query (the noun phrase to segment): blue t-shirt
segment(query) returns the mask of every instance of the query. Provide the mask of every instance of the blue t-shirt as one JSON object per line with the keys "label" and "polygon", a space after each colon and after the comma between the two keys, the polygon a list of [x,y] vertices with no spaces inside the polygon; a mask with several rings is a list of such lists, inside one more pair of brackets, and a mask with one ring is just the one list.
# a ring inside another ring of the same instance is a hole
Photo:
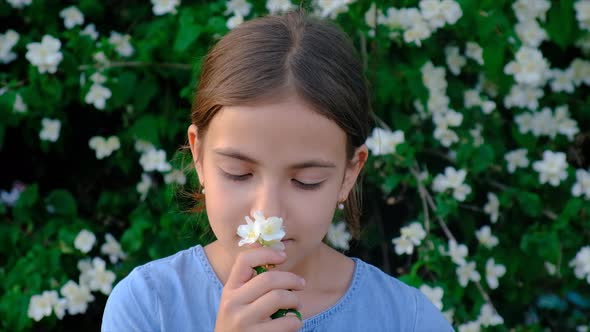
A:
{"label": "blue t-shirt", "polygon": [[[131,273],[117,284],[108,298],[102,321],[102,332],[129,331],[213,331],[223,286],[210,264],[202,246],[198,245],[168,257],[153,261],[135,268]],[[449,323],[435,306],[418,290],[405,284],[374,266],[356,258],[352,258],[356,264],[351,284],[341,299],[330,308],[314,316],[304,320],[301,331],[362,331],[441,332],[454,331]]]}

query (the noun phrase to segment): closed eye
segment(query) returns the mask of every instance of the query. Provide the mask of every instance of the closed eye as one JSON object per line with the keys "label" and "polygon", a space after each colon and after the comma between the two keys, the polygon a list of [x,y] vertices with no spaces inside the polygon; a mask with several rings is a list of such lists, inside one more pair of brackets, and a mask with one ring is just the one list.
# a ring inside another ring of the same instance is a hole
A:
{"label": "closed eye", "polygon": [[[306,183],[299,181],[295,179],[291,179],[294,184],[301,189],[306,190],[314,190],[320,187],[323,182],[324,181],[317,183]],[[222,175],[232,181],[240,182],[243,181],[247,180],[252,175],[251,173],[243,174],[238,175],[225,172],[226,171],[221,171]]]}

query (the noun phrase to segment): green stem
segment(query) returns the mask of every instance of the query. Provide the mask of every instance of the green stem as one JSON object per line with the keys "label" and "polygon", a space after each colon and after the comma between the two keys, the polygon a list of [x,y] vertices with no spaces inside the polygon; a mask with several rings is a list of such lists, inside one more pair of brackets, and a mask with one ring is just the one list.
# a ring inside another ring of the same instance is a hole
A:
{"label": "green stem", "polygon": [[[278,311],[271,315],[271,318],[274,319],[286,316],[289,313],[294,313],[300,321],[302,321],[302,317],[300,312],[294,309],[279,309]],[[268,271],[268,269],[263,266],[262,266],[253,267],[257,274],[260,274]]]}

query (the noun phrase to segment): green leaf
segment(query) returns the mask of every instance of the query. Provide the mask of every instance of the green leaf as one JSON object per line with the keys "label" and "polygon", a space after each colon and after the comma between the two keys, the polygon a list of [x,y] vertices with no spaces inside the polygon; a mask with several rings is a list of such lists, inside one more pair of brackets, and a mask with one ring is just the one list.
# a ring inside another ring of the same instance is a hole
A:
{"label": "green leaf", "polygon": [[194,15],[188,11],[184,11],[180,16],[179,22],[179,26],[173,48],[178,53],[184,52],[189,46],[197,40],[200,34],[200,26],[194,22]]}
{"label": "green leaf", "polygon": [[547,23],[545,28],[552,41],[559,45],[563,50],[574,42],[575,34],[574,35],[576,21],[574,17],[575,11],[573,7],[573,0],[560,0],[560,1],[553,3],[547,15]]}
{"label": "green leaf", "polygon": [[521,249],[525,252],[536,257],[540,256],[544,260],[552,262],[558,261],[560,254],[560,238],[555,232],[545,231],[537,231],[535,232],[526,234],[522,237],[520,245]]}
{"label": "green leaf", "polygon": [[472,163],[472,173],[476,174],[480,173],[487,169],[494,161],[495,155],[493,148],[489,145],[485,144],[479,147],[475,152],[473,156]]}
{"label": "green leaf", "polygon": [[76,201],[72,195],[66,190],[58,189],[51,192],[47,198],[47,204],[51,205],[55,210],[56,213],[66,216],[77,216],[77,206]]}
{"label": "green leaf", "polygon": [[521,191],[516,196],[516,198],[520,204],[522,210],[525,214],[529,216],[536,217],[540,215],[543,209],[543,205],[540,198],[537,194],[529,192]]}

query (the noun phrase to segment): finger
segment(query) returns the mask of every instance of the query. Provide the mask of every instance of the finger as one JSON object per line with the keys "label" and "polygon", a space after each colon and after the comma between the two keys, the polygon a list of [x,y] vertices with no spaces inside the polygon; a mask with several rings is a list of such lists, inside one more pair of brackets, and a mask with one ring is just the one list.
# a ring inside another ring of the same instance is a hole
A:
{"label": "finger", "polygon": [[280,309],[300,309],[300,301],[296,294],[287,290],[272,290],[264,295],[254,302],[245,308],[247,315],[261,320],[268,319],[269,317]]}
{"label": "finger", "polygon": [[291,331],[295,332],[300,330],[302,328],[303,322],[298,319],[295,315],[290,313],[287,316],[267,321],[257,326],[256,331],[263,332],[287,331]]}
{"label": "finger", "polygon": [[253,278],[245,285],[237,290],[236,291],[235,295],[239,300],[240,303],[251,303],[270,291],[275,289],[292,290],[303,290],[305,286],[305,280],[301,277],[291,272],[277,271],[268,271]]}
{"label": "finger", "polygon": [[252,272],[254,267],[269,264],[279,264],[284,262],[286,258],[286,255],[284,251],[279,251],[266,247],[261,247],[259,248],[250,248],[238,254],[230,273],[228,280],[225,286],[231,289],[236,289],[240,287],[252,278],[253,274]]}

